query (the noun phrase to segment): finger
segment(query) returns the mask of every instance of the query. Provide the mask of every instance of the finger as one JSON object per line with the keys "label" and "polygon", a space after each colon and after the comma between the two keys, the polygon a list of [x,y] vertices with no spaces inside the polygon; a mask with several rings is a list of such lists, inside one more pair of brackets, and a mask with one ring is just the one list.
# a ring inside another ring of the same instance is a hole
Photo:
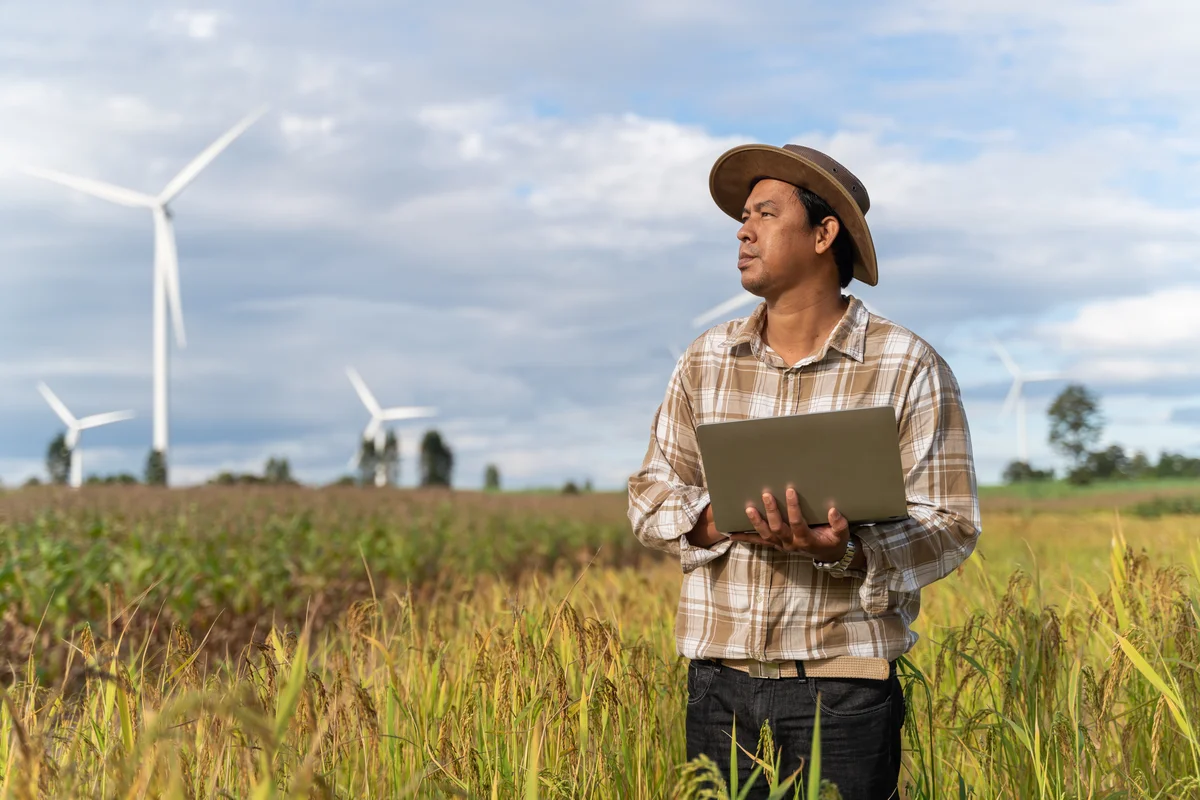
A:
{"label": "finger", "polygon": [[753,505],[747,505],[746,512],[748,518],[754,527],[756,535],[769,540],[773,538],[766,521],[763,517]]}
{"label": "finger", "polygon": [[788,487],[786,494],[786,501],[788,517],[788,534],[786,543],[787,549],[795,551],[803,549],[810,536],[809,527],[805,521],[800,507],[798,494],[793,487]]}
{"label": "finger", "polygon": [[849,521],[835,508],[831,508],[828,513],[828,518],[830,526],[837,534],[839,538],[843,538],[848,537],[849,527]]}
{"label": "finger", "polygon": [[777,501],[771,493],[768,492],[763,494],[763,502],[766,513],[766,520],[769,528],[772,533],[778,536],[783,532],[786,527],[784,523],[778,507]]}
{"label": "finger", "polygon": [[786,495],[786,506],[790,524],[794,527],[805,524],[799,502],[798,494],[793,487],[788,487]]}

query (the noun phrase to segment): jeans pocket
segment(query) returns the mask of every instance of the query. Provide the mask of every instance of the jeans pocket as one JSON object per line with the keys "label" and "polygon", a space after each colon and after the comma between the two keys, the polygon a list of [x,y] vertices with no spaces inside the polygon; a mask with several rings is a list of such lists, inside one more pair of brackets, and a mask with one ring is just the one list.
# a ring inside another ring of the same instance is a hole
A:
{"label": "jeans pocket", "polygon": [[714,664],[707,662],[694,662],[689,664],[687,679],[687,701],[689,706],[697,703],[703,699],[707,694],[717,668]]}
{"label": "jeans pocket", "polygon": [[814,703],[818,705],[822,715],[845,717],[865,715],[888,710],[893,701],[894,692],[898,690],[898,682],[893,678],[882,680],[826,678],[810,678],[808,682]]}

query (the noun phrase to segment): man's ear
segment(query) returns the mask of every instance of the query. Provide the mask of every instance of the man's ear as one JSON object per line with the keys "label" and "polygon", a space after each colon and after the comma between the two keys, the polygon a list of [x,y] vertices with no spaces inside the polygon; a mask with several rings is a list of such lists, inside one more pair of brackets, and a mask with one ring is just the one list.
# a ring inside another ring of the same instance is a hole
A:
{"label": "man's ear", "polygon": [[840,223],[834,216],[828,216],[823,219],[819,225],[815,226],[814,232],[815,236],[815,252],[819,255],[824,253],[830,250],[840,230]]}

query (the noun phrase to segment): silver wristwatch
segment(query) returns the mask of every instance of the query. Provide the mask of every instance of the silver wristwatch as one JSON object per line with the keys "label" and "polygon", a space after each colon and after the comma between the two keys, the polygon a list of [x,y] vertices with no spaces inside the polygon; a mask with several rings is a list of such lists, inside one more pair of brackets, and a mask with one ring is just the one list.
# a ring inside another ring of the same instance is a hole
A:
{"label": "silver wristwatch", "polygon": [[854,537],[852,535],[847,542],[847,547],[843,556],[840,560],[832,562],[819,561],[814,559],[813,564],[814,568],[823,571],[828,572],[831,576],[839,578],[844,577],[846,569],[853,560],[857,552],[857,548]]}

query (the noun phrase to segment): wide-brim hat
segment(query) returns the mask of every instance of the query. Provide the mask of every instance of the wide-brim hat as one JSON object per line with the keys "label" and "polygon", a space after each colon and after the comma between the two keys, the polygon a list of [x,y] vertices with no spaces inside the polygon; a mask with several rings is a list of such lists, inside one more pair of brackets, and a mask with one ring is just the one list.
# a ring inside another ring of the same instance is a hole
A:
{"label": "wide-brim hat", "polygon": [[720,209],[740,222],[746,201],[756,181],[766,178],[775,179],[807,189],[818,195],[830,205],[851,237],[855,253],[853,277],[871,286],[878,283],[877,261],[873,241],[864,216],[871,205],[864,184],[842,165],[827,155],[811,148],[792,144],[781,147],[764,144],[749,144],[735,147],[727,151],[716,160],[710,173],[710,193]]}

